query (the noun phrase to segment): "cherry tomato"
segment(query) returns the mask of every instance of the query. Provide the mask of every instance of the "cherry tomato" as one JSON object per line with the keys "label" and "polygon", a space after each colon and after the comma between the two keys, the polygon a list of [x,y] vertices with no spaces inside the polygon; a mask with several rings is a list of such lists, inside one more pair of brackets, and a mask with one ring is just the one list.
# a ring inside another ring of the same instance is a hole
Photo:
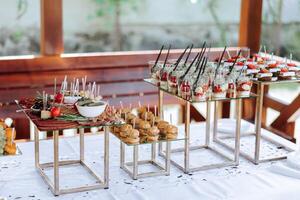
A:
{"label": "cherry tomato", "polygon": [[56,107],[52,107],[50,111],[51,111],[51,116],[54,118],[60,116],[60,108]]}
{"label": "cherry tomato", "polygon": [[55,96],[55,102],[57,103],[61,103],[63,100],[63,94],[59,93],[58,92]]}

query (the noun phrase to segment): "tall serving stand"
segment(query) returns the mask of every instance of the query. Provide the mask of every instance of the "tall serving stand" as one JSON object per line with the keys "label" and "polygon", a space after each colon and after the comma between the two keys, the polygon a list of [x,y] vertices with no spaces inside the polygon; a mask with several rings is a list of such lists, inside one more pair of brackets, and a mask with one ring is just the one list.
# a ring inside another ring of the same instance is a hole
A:
{"label": "tall serving stand", "polygon": [[[255,135],[255,146],[254,155],[250,155],[250,154],[243,151],[240,152],[242,156],[254,163],[257,164],[264,162],[273,161],[287,158],[287,155],[274,156],[270,156],[267,158],[262,159],[261,156],[261,151],[262,139],[263,139],[275,145],[277,145],[289,152],[295,151],[295,149],[290,147],[293,146],[290,142],[279,142],[279,141],[265,135],[262,135],[261,129],[262,117],[263,98],[264,96],[264,87],[268,85],[278,84],[293,83],[299,83],[300,79],[295,78],[291,80],[286,80],[266,81],[262,81],[254,80],[253,83],[257,85],[257,90],[256,94],[257,94],[256,104],[255,123],[254,121],[255,128],[255,132],[246,135],[244,136]],[[223,141],[219,138],[217,136],[217,132],[214,137],[215,142],[216,142],[233,151],[235,149],[234,148]]]}
{"label": "tall serving stand", "polygon": [[[98,176],[88,165],[85,161],[85,152],[84,143],[85,133],[84,129],[94,127],[96,126],[86,126],[76,125],[76,123],[71,123],[68,128],[63,128],[51,127],[47,128],[39,126],[38,120],[33,118],[17,103],[18,105],[23,111],[27,117],[34,125],[34,142],[35,164],[36,169],[39,173],[54,195],[57,195],[86,191],[97,189],[108,188],[109,186],[109,127],[119,125],[121,124],[100,125],[104,130],[104,146],[103,144],[104,158],[103,160],[104,164],[103,173],[103,177]],[[73,165],[78,164],[92,176],[96,181],[92,184],[87,185],[85,184],[81,186],[70,188],[60,188],[60,178],[63,176],[59,170],[61,166]],[[75,160],[69,160],[59,161],[59,132],[70,128],[79,129],[79,158]],[[40,163],[40,146],[39,131],[53,132],[53,145],[54,153],[53,162]],[[43,171],[48,168],[53,168],[53,182],[51,178]]]}
{"label": "tall serving stand", "polygon": [[[201,101],[197,101],[187,100],[162,88],[157,85],[153,79],[144,79],[145,82],[149,83],[158,88],[158,96],[159,114],[161,119],[163,119],[163,99],[164,93],[166,93],[181,100],[185,102],[185,122],[184,124],[185,128],[185,132],[184,147],[182,148],[171,149],[171,153],[184,152],[184,161],[183,165],[176,161],[171,158],[171,163],[181,170],[186,173],[203,170],[228,166],[237,165],[239,164],[240,142],[241,111],[242,105],[242,99],[256,98],[255,94],[245,97],[223,98],[211,98]],[[211,103],[214,103],[215,105],[214,113],[215,119],[213,123],[213,129],[215,133],[217,130],[217,103],[221,101],[228,101],[232,100],[236,101],[236,116],[235,139],[235,146],[233,154],[233,158],[225,153],[221,149],[217,148],[212,144],[211,137]],[[198,102],[202,102],[206,103],[206,122],[205,141],[204,145],[191,146],[190,141],[190,108],[191,104],[200,103]],[[205,149],[214,153],[221,157],[227,161],[221,163],[204,165],[200,166],[196,166],[191,167],[190,158],[190,151],[198,150],[201,149]],[[166,155],[162,148],[162,144],[159,144],[159,154],[166,158]]]}

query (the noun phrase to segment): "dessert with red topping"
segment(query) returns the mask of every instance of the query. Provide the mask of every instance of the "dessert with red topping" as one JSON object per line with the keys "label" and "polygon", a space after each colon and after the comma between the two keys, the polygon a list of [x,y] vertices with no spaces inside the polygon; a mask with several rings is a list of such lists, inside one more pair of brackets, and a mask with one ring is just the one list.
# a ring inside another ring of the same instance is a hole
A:
{"label": "dessert with red topping", "polygon": [[249,96],[251,91],[252,83],[250,80],[250,78],[246,76],[243,76],[239,77],[239,78],[237,82],[237,95],[240,96]]}
{"label": "dessert with red topping", "polygon": [[222,75],[217,75],[217,76],[213,84],[213,88],[212,90],[214,99],[215,98],[224,98],[226,97],[226,93],[228,88],[228,83],[227,83]]}
{"label": "dessert with red topping", "polygon": [[191,98],[191,85],[190,81],[186,80],[183,80],[181,84],[180,83],[180,87],[181,97],[188,100]]}
{"label": "dessert with red topping", "polygon": [[198,101],[205,100],[207,98],[207,94],[209,87],[209,82],[208,78],[203,77],[203,78],[199,80],[199,81],[195,86],[193,90],[193,99],[194,101]]}
{"label": "dessert with red topping", "polygon": [[288,80],[292,79],[295,75],[295,72],[291,71],[290,71],[286,68],[282,68],[279,74],[278,79],[281,80]]}
{"label": "dessert with red topping", "polygon": [[290,72],[294,72],[296,77],[299,78],[300,78],[300,66],[295,65],[297,64],[291,63],[287,63],[288,69]]}
{"label": "dessert with red topping", "polygon": [[272,79],[273,74],[271,73],[266,69],[261,69],[257,75],[258,80],[261,81],[271,81]]}
{"label": "dessert with red topping", "polygon": [[247,74],[251,74],[256,75],[259,71],[258,67],[259,68],[257,65],[253,64],[247,64]]}

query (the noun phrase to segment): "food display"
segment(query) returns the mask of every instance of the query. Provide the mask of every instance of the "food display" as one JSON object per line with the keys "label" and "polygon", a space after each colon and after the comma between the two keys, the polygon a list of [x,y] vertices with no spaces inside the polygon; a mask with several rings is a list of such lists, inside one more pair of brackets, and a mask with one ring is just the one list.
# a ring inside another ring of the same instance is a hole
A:
{"label": "food display", "polygon": [[17,152],[17,147],[15,141],[16,136],[16,132],[15,128],[13,124],[13,120],[11,118],[7,118],[4,120],[0,119],[0,155],[15,155]]}
{"label": "food display", "polygon": [[[49,95],[44,92],[40,93],[34,98],[29,98],[16,101],[18,105],[22,108],[21,111],[23,111],[32,118],[34,118],[36,123],[40,126],[39,128],[45,129],[49,128],[54,129],[55,127],[64,128],[71,128],[80,125],[92,125],[96,126],[114,124],[120,124],[124,123],[113,107],[109,106],[107,102],[102,100],[100,93],[100,86],[95,83],[95,82],[87,84],[86,81],[86,77],[82,78],[82,90],[79,90],[80,86],[79,79],[74,79],[69,85],[67,79],[66,75],[58,92],[56,89],[56,78],[54,81],[54,95]],[[65,121],[60,123],[56,121]]]}
{"label": "food display", "polygon": [[[191,62],[181,61],[185,55],[189,46],[184,51],[175,62],[168,67],[164,65],[160,73],[160,88],[189,101],[204,101],[210,99],[218,99],[244,97],[251,95],[252,82],[255,80],[262,81],[270,81],[291,80],[300,78],[300,66],[298,66],[289,59],[285,59],[281,61],[275,60],[273,54],[271,55],[263,54],[259,52],[250,56],[250,52],[248,48],[247,55],[242,55],[240,49],[236,55],[230,55],[229,51],[225,47],[220,57],[213,61],[209,61],[210,54],[210,50],[206,51],[206,43],[204,43],[200,51],[196,54]],[[158,77],[152,72],[151,76],[153,80],[151,83],[157,81],[154,77]],[[163,63],[173,63],[165,59]],[[190,55],[191,49],[186,56],[187,59]],[[157,63],[159,63],[159,57],[157,57]],[[225,55],[227,51],[227,57]]]}
{"label": "food display", "polygon": [[[121,108],[118,112],[127,123],[119,127],[115,127],[111,128],[111,132],[115,134],[118,137],[125,143],[130,144],[138,144],[143,143],[154,142],[160,140],[172,139],[176,139],[178,135],[178,129],[176,126],[172,125],[167,122],[160,119],[156,115],[156,106],[154,113],[150,112],[149,105],[147,106],[149,107],[141,106],[137,109],[138,115],[133,114],[131,109]],[[165,129],[161,128],[161,123],[166,125]]]}

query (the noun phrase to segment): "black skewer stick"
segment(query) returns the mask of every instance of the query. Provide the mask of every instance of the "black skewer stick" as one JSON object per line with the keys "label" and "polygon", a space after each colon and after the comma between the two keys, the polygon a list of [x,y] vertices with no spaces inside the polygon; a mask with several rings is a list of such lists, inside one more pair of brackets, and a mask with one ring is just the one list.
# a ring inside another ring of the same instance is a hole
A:
{"label": "black skewer stick", "polygon": [[229,69],[229,73],[227,74],[231,74],[232,70],[233,70],[234,66],[236,63],[241,53],[241,49],[240,49],[236,58],[233,63],[230,67]]}
{"label": "black skewer stick", "polygon": [[207,59],[206,63],[202,69],[201,75],[203,75],[205,71],[207,65],[207,61],[208,62],[211,50],[211,44],[210,44],[207,54],[206,59],[207,57]]}
{"label": "black skewer stick", "polygon": [[201,73],[201,69],[204,68],[205,68],[205,65],[206,67],[208,61],[208,57],[205,57],[202,61],[200,68],[200,69],[197,76],[193,86],[194,89],[196,87],[197,83],[199,80]]}
{"label": "black skewer stick", "polygon": [[151,69],[151,72],[153,72],[153,70],[156,66],[158,62],[159,58],[161,55],[163,48],[164,50],[164,45],[162,45],[162,46],[159,53],[153,66]]}
{"label": "black skewer stick", "polygon": [[203,55],[203,51],[205,51],[206,47],[206,41],[204,41],[203,45],[202,45],[200,57],[198,59],[196,63],[196,65],[199,63],[203,56],[202,53]]}
{"label": "black skewer stick", "polygon": [[166,57],[164,62],[163,69],[165,68],[167,60],[168,60],[169,54],[171,47],[171,45],[169,45],[169,46]]}
{"label": "black skewer stick", "polygon": [[[201,53],[196,64],[197,67],[201,62],[204,56],[206,51],[206,47],[204,47],[203,52],[201,49]],[[200,70],[202,69],[201,67]]]}
{"label": "black skewer stick", "polygon": [[185,61],[184,64],[184,66],[187,62],[193,48],[193,44],[192,44],[187,56]]}
{"label": "black skewer stick", "polygon": [[188,68],[184,74],[185,75],[183,75],[179,78],[183,80],[188,73],[194,63],[199,55],[201,54],[199,52],[194,58],[190,65],[189,64]]}
{"label": "black skewer stick", "polygon": [[217,67],[216,67],[214,79],[215,79],[219,68],[221,64],[221,62],[223,58],[227,47],[225,46],[220,58],[219,59]]}
{"label": "black skewer stick", "polygon": [[172,71],[175,71],[177,68],[181,60],[189,47],[189,45],[188,45],[183,52],[179,57],[175,63],[175,66]]}

